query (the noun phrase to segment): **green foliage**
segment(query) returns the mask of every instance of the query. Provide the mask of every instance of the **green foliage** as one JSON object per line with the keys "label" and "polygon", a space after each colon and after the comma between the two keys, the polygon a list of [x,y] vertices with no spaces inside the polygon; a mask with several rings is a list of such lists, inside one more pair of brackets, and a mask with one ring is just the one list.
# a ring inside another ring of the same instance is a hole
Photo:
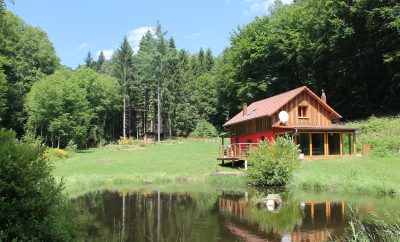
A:
{"label": "green foliage", "polygon": [[291,181],[294,170],[298,164],[299,151],[298,147],[294,147],[289,137],[277,137],[274,142],[262,142],[256,147],[252,147],[249,151],[248,159],[251,165],[248,170],[246,176],[247,181],[250,185],[257,186],[285,186]]}
{"label": "green foliage", "polygon": [[118,84],[113,78],[98,74],[92,70],[85,68],[81,68],[74,72],[66,69],[61,69],[55,73],[42,79],[33,85],[32,90],[28,93],[25,104],[25,109],[28,115],[28,119],[26,128],[34,133],[43,137],[51,146],[64,147],[69,140],[73,140],[81,147],[88,144],[97,145],[105,135],[105,130],[109,123],[114,123],[113,117],[119,109],[118,98],[119,100]]}
{"label": "green foliage", "polygon": [[62,193],[63,186],[55,181],[52,175],[53,166],[44,159],[43,153],[44,148],[34,143],[32,144],[16,140],[15,133],[10,131],[0,130],[0,240],[10,241],[14,240],[19,241],[68,241],[73,239],[74,233],[73,223],[69,220],[72,218],[71,209],[66,199]]}
{"label": "green foliage", "polygon": [[6,77],[1,67],[1,62],[0,65],[0,126],[4,117],[4,115],[6,110],[7,104],[7,99],[6,94],[8,89],[6,81]]}
{"label": "green foliage", "polygon": [[364,121],[357,121],[349,123],[348,125],[359,129],[356,136],[357,147],[361,148],[363,143],[367,144],[371,144],[371,153],[376,156],[383,157],[390,155],[398,155],[400,147],[400,116],[393,117],[371,117]]}
{"label": "green foliage", "polygon": [[201,138],[211,137],[215,137],[218,136],[218,133],[215,127],[210,123],[205,120],[201,120],[197,123],[196,127],[194,131],[190,133],[190,137]]}
{"label": "green foliage", "polygon": [[23,109],[23,103],[25,95],[30,89],[33,83],[47,75],[52,74],[59,66],[59,60],[56,55],[55,50],[46,33],[38,27],[33,27],[28,25],[18,17],[6,10],[1,20],[0,35],[0,65],[4,71],[8,88],[7,95],[7,110],[2,122],[2,126],[15,129],[20,134],[22,134],[23,126],[23,122],[26,118]]}
{"label": "green foliage", "polygon": [[373,113],[400,111],[400,89],[399,85],[400,55],[400,23],[398,19],[400,12],[400,3],[395,0],[380,1],[372,0],[344,1],[328,0],[308,0],[278,7],[269,15],[258,17],[252,22],[234,32],[231,37],[231,45],[221,56],[222,62],[218,68],[221,98],[220,108],[228,108],[230,114],[235,114],[243,101],[248,103],[301,86],[306,85],[317,93],[325,88],[329,103],[340,113],[348,117],[364,117]]}
{"label": "green foliage", "polygon": [[380,241],[395,242],[400,241],[400,226],[397,224],[393,224],[387,223],[382,220],[377,219],[372,223],[364,223],[356,217],[355,217],[349,222],[349,226],[344,233],[345,237],[344,242],[361,242]]}
{"label": "green foliage", "polygon": [[70,140],[69,142],[68,140],[67,146],[65,148],[66,151],[70,153],[76,153],[76,152],[78,148],[77,144],[72,140]]}

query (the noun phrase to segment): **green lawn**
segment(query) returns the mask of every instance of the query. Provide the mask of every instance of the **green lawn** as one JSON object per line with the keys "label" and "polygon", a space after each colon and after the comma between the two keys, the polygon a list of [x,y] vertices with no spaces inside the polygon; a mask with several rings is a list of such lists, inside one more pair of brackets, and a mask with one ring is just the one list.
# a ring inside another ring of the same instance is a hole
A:
{"label": "green lawn", "polygon": [[[164,186],[168,184],[174,186],[185,184],[200,186],[206,183],[221,188],[227,189],[242,188],[246,185],[243,176],[216,177],[209,175],[216,171],[233,170],[237,172],[238,168],[221,167],[216,160],[218,153],[219,142],[196,142],[184,140],[179,142],[168,141],[161,144],[150,145],[141,150],[132,151],[107,147],[85,150],[77,153],[74,157],[55,161],[55,176],[59,178],[63,177],[67,191],[71,194],[78,194],[90,190],[126,186],[130,184],[139,185]],[[388,194],[400,194],[400,156],[386,158],[362,157],[356,158],[324,159],[303,161],[296,170],[292,184],[295,189],[319,191],[355,193]]]}
{"label": "green lawn", "polygon": [[119,149],[107,147],[86,150],[79,152],[73,157],[67,159],[57,160],[55,163],[55,176],[59,178],[63,177],[67,191],[71,193],[76,193],[84,190],[123,185],[135,183],[143,184],[186,183],[204,183],[206,178],[215,171],[232,170],[232,168],[219,166],[217,160],[219,143],[217,141],[209,142],[197,142],[184,140],[179,142],[168,141],[161,144],[150,145],[141,150],[135,150]]}
{"label": "green lawn", "polygon": [[393,156],[384,158],[370,157],[345,158],[335,159],[323,159],[307,161],[303,162],[296,171],[293,181],[293,185],[297,188],[307,190],[337,192],[362,193],[385,194],[400,194],[400,156]]}

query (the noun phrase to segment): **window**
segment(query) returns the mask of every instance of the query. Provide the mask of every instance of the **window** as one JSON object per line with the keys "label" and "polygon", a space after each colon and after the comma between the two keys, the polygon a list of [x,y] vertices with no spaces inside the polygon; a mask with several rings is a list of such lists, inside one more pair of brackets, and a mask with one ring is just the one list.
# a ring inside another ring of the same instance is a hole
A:
{"label": "window", "polygon": [[310,155],[309,145],[310,139],[308,138],[310,138],[309,134],[305,133],[300,133],[297,138],[297,142],[302,153],[307,156]]}
{"label": "window", "polygon": [[328,135],[328,139],[329,155],[340,155],[340,134],[336,133],[329,133]]}
{"label": "window", "polygon": [[298,109],[298,116],[299,118],[303,118],[307,117],[307,112],[308,106],[299,106]]}
{"label": "window", "polygon": [[315,156],[321,155],[325,155],[324,144],[324,134],[322,133],[313,133],[312,136],[312,155]]}

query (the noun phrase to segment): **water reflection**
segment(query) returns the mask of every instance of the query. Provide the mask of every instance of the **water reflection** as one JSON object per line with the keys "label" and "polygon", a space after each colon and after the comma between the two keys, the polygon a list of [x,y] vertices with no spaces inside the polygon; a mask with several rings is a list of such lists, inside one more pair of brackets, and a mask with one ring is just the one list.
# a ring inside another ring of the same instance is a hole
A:
{"label": "water reflection", "polygon": [[[283,205],[278,211],[272,212],[257,207],[247,193],[231,192],[191,193],[164,193],[157,191],[102,191],[104,192],[89,193],[74,200],[82,214],[76,219],[85,232],[81,240],[91,241],[231,241],[325,241],[331,238],[341,238],[349,217],[351,210],[345,201],[298,200],[287,194],[283,200]],[[366,219],[370,211],[376,211],[371,203],[361,203],[353,206],[355,212]]]}

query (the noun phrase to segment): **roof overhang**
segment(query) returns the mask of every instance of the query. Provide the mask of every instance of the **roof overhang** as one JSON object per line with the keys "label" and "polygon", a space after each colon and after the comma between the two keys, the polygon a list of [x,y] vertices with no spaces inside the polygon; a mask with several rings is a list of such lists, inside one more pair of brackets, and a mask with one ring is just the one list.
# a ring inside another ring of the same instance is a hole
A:
{"label": "roof overhang", "polygon": [[298,132],[305,131],[310,131],[310,132],[314,131],[318,131],[343,132],[354,132],[359,129],[350,127],[331,125],[333,126],[286,126],[282,125],[276,126],[274,124],[273,129],[280,130],[293,130],[293,131],[297,130]]}

